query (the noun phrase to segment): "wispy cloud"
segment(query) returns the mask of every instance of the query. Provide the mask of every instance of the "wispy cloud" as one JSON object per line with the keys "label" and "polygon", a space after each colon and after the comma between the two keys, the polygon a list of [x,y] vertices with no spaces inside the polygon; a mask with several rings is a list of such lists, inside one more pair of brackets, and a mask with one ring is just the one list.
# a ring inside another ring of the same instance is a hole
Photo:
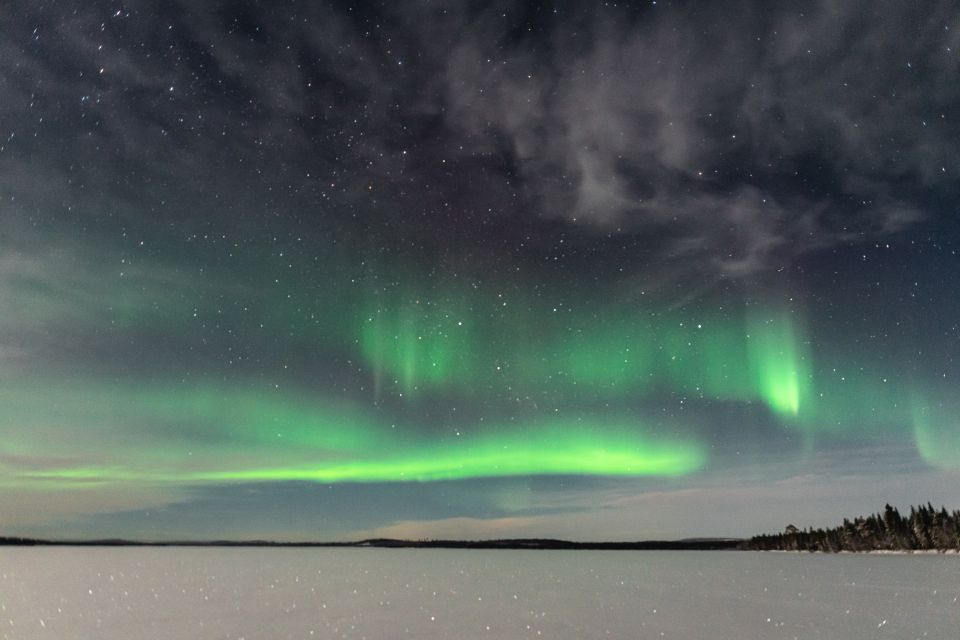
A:
{"label": "wispy cloud", "polygon": [[[737,277],[781,266],[806,251],[898,231],[925,216],[915,193],[892,192],[891,185],[905,178],[942,188],[953,180],[956,126],[945,113],[957,98],[956,86],[947,79],[959,70],[955,52],[957,12],[942,3],[923,16],[909,8],[887,4],[868,11],[853,2],[821,3],[800,14],[785,4],[751,18],[725,4],[661,20],[653,11],[641,21],[624,24],[596,18],[575,33],[557,31],[546,53],[533,53],[523,40],[512,45],[494,37],[496,15],[466,34],[451,55],[447,73],[450,126],[461,129],[474,147],[491,148],[508,139],[524,186],[542,214],[596,227],[599,232],[645,232],[674,239],[663,247],[661,258],[675,258],[691,270]],[[907,42],[890,35],[908,23],[922,35]],[[729,15],[737,13],[736,31]]]}
{"label": "wispy cloud", "polygon": [[[465,3],[434,10],[430,20],[400,5],[385,11],[380,27],[390,38],[372,38],[362,20],[321,5],[296,6],[297,21],[277,10],[214,11],[178,3],[156,15],[139,2],[117,16],[92,6],[65,19],[48,9],[19,2],[6,10],[28,14],[4,42],[5,100],[0,110],[16,124],[0,161],[11,165],[0,187],[25,203],[82,209],[84,200],[146,220],[143,204],[162,206],[149,194],[162,184],[177,184],[179,196],[219,208],[243,211],[251,190],[311,193],[333,183],[349,198],[378,181],[386,197],[399,196],[398,173],[440,189],[439,202],[466,210],[487,206],[490,193],[521,195],[499,216],[557,220],[601,234],[647,234],[658,239],[655,258],[669,262],[663,277],[744,277],[782,266],[808,251],[897,232],[930,214],[915,184],[929,190],[949,189],[955,178],[957,128],[948,111],[958,99],[957,10],[945,2],[924,11],[887,2],[868,11],[858,2],[818,2],[799,14],[793,5],[772,3],[764,12],[741,11],[727,3],[691,11],[649,12],[630,20],[612,11],[586,12],[578,21],[547,22],[536,39],[520,37],[503,26],[520,9],[509,4],[479,11]],[[400,155],[415,135],[423,158],[447,158],[458,167],[481,166],[492,154],[516,169],[507,175],[477,170],[470,185],[420,159]],[[130,39],[162,42],[176,62],[126,46]],[[270,149],[283,149],[287,169],[279,173],[261,161]],[[356,101],[357,109],[329,108],[333,94]],[[34,164],[29,176],[9,179],[26,160]],[[917,37],[892,37],[908,26]],[[143,166],[143,148],[150,148],[149,166]]]}

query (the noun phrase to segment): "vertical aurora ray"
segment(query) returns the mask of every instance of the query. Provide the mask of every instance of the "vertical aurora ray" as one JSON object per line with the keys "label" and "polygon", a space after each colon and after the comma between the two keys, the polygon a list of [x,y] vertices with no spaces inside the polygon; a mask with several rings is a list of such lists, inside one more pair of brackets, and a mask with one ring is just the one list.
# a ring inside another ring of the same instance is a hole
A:
{"label": "vertical aurora ray", "polygon": [[795,325],[786,314],[768,314],[752,317],[749,323],[748,347],[750,371],[754,387],[770,408],[781,415],[790,418],[798,416],[811,397],[811,366],[809,353],[799,338]]}
{"label": "vertical aurora ray", "polygon": [[602,317],[574,314],[561,319],[532,300],[527,309],[504,312],[495,299],[449,292],[439,296],[383,295],[364,313],[357,332],[360,355],[373,371],[376,388],[383,388],[383,378],[391,379],[407,397],[431,389],[456,389],[467,395],[479,389],[524,389],[530,392],[542,390],[617,398],[625,394],[640,398],[658,391],[671,391],[707,401],[762,402],[778,415],[790,420],[814,412],[812,354],[796,321],[784,310],[751,311],[745,318],[706,315],[694,322],[674,314],[654,315],[618,310]]}
{"label": "vertical aurora ray", "polygon": [[477,359],[465,313],[456,305],[424,296],[395,296],[389,303],[371,307],[363,315],[357,339],[360,355],[371,368],[382,387],[384,375],[392,376],[402,392],[410,396],[423,389],[433,388],[468,379],[470,375],[469,366]]}
{"label": "vertical aurora ray", "polygon": [[932,402],[924,398],[919,394],[914,394],[911,411],[914,441],[918,452],[925,462],[935,467],[960,469],[960,423],[957,402]]}

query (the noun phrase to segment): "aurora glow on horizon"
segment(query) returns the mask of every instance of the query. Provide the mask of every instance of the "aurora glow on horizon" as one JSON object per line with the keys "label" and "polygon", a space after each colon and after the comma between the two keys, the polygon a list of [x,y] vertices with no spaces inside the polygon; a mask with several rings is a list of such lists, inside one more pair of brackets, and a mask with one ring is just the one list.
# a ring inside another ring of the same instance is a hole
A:
{"label": "aurora glow on horizon", "polygon": [[272,8],[246,2],[103,5],[59,2],[48,8],[17,0],[0,10],[9,32],[0,49],[0,248],[0,535],[348,539],[402,529],[420,537],[456,531],[466,538],[541,536],[599,540],[744,535],[797,523],[822,524],[888,503],[960,502],[959,295],[957,159],[960,155],[960,10],[948,3],[866,9],[856,3],[744,4],[593,6],[447,3],[418,7],[295,2]]}

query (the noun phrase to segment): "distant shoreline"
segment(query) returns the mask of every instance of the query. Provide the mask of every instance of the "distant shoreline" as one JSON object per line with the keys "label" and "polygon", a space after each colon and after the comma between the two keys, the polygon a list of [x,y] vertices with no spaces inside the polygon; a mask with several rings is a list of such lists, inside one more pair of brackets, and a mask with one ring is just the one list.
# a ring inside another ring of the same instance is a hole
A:
{"label": "distant shoreline", "polygon": [[259,540],[243,541],[220,540],[206,541],[142,541],[119,539],[75,540],[51,540],[11,537],[0,537],[0,546],[63,546],[86,547],[211,547],[234,548],[416,548],[534,550],[733,550],[741,548],[745,540],[732,538],[678,540],[674,541],[600,542],[578,542],[554,539],[512,539],[471,541],[453,540],[406,540],[382,538],[363,540],[355,542],[280,542]]}
{"label": "distant shoreline", "polygon": [[783,533],[758,535],[748,538],[699,537],[676,540],[659,540],[608,542],[578,542],[548,538],[510,538],[486,540],[460,540],[438,539],[409,540],[388,538],[374,538],[350,542],[293,542],[258,540],[214,540],[140,541],[117,538],[86,540],[49,540],[19,537],[0,537],[0,546],[194,547],[329,548],[417,548],[531,550],[733,550],[808,553],[840,553],[905,555],[920,554],[960,554],[960,510],[949,512],[944,506],[937,510],[930,503],[911,508],[908,516],[902,516],[896,508],[887,503],[883,512],[844,520],[841,526],[825,529],[806,528],[802,530],[788,524]]}

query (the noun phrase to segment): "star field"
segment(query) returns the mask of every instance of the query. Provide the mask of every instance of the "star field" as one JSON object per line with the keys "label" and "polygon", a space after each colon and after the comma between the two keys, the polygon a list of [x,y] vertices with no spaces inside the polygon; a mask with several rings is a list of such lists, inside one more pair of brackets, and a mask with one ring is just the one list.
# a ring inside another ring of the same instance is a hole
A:
{"label": "star field", "polygon": [[63,2],[12,2],[0,14],[0,265],[0,533],[54,536],[349,538],[400,528],[420,537],[459,526],[463,537],[538,535],[584,539],[745,535],[795,519],[816,524],[887,502],[955,502],[960,457],[957,258],[960,12],[950,3],[862,6],[856,3],[518,3],[170,2]]}

